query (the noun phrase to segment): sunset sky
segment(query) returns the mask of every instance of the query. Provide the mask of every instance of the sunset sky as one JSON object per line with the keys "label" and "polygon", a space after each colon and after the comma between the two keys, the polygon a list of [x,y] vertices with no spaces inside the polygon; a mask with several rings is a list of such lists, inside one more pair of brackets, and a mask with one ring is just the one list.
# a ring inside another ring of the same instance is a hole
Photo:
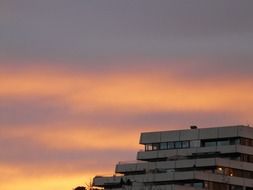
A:
{"label": "sunset sky", "polygon": [[138,145],[140,132],[147,131],[181,129],[194,125],[201,127],[208,127],[239,124],[253,124],[253,0],[212,0],[208,1],[196,0],[71,0],[0,0],[0,190],[71,190],[75,187],[87,183],[93,176],[114,174],[114,166],[118,161],[135,160],[137,151],[143,147]]}

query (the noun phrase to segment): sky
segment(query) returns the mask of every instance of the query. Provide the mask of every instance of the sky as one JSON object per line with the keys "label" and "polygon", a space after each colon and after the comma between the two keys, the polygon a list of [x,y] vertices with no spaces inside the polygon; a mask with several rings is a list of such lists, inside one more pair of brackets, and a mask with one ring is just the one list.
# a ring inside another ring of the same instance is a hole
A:
{"label": "sky", "polygon": [[196,124],[199,128],[241,124],[252,125],[253,89],[253,23],[252,0],[214,0],[210,1],[194,0],[135,0],[131,1],[119,0],[76,0],[72,1],[62,0],[0,0],[0,189],[7,190],[45,190],[70,190],[77,186],[86,184],[96,175],[113,175],[115,164],[119,161],[135,160],[137,151],[144,148],[138,144],[140,132],[180,129],[188,128]]}

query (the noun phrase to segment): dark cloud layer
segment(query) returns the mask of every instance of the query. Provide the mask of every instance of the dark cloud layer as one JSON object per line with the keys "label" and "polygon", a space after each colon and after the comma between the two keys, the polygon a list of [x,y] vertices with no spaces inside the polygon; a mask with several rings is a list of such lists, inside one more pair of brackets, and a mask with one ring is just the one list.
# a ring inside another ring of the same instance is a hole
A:
{"label": "dark cloud layer", "polygon": [[0,98],[0,125],[5,126],[12,127],[17,126],[17,127],[21,125],[26,126],[26,125],[35,127],[39,123],[41,128],[41,124],[46,124],[53,123],[61,118],[63,118],[67,115],[70,114],[64,105],[65,104],[59,104],[54,97],[35,97],[29,96],[31,97],[4,97]]}
{"label": "dark cloud layer", "polygon": [[226,76],[231,78],[237,76],[248,78],[252,81],[253,27],[252,21],[253,15],[251,8],[253,4],[250,0],[237,1],[233,0],[217,0],[205,2],[196,0],[190,2],[173,0],[173,1],[160,0],[155,2],[150,0],[129,2],[116,0],[100,1],[77,1],[73,2],[56,0],[34,1],[30,0],[20,1],[1,1],[0,26],[0,54],[2,58],[0,65],[6,65],[20,69],[28,68],[35,65],[41,66],[45,64],[54,65],[61,70],[66,70],[81,74],[85,71],[103,74],[114,71],[128,72],[162,70],[176,76],[183,76],[193,80],[212,78],[214,75],[219,78]]}
{"label": "dark cloud layer", "polygon": [[[64,128],[69,126],[62,123],[68,123],[70,128],[73,128],[70,123],[76,123],[78,128],[83,124],[83,128],[88,127],[91,125],[99,127],[118,126],[118,129],[131,128],[131,127],[136,128],[136,124],[140,128],[138,129],[148,128],[152,129],[155,125],[159,128],[163,127],[177,125],[174,127],[182,126],[186,127],[194,123],[206,126],[229,122],[230,123],[236,123],[241,121],[241,113],[235,109],[228,112],[227,110],[213,111],[187,111],[183,110],[179,111],[152,111],[152,110],[143,112],[135,113],[120,111],[115,112],[114,110],[107,109],[103,111],[83,112],[72,112],[68,106],[64,106],[64,103],[58,102],[53,98],[52,99],[43,97],[39,98],[28,97],[28,98],[11,99],[5,98],[0,98],[0,124],[3,127],[20,128],[25,127],[42,128],[50,128],[57,127]],[[231,115],[233,115],[233,120],[231,120]],[[60,125],[54,125],[59,123]]]}
{"label": "dark cloud layer", "polygon": [[[104,150],[97,150],[89,149],[88,147],[82,150],[56,150],[53,148],[51,149],[35,141],[30,140],[22,137],[14,138],[3,138],[3,136],[0,140],[1,151],[0,156],[0,161],[1,163],[5,162],[10,164],[25,165],[35,165],[33,166],[40,165],[44,166],[47,164],[56,164],[63,167],[65,163],[71,162],[74,166],[74,163],[82,161],[82,163],[87,162],[84,167],[91,169],[92,167],[96,168],[95,165],[101,163],[110,163],[127,158],[129,159],[134,157],[134,151],[122,150],[117,149],[113,150],[106,149]],[[115,158],[112,158],[111,155],[115,155]],[[94,158],[98,158],[95,161]],[[88,165],[93,164],[92,166]]]}
{"label": "dark cloud layer", "polygon": [[253,43],[252,45],[253,25],[250,19],[253,17],[251,8],[253,5],[252,1],[246,0],[240,1],[215,1],[205,2],[197,0],[189,2],[183,1],[138,1],[130,2],[110,0],[108,1],[77,1],[73,2],[63,1],[35,1],[27,0],[25,1],[2,1],[1,26],[1,55],[4,56],[32,57],[77,59],[81,60],[88,57],[96,58],[102,56],[110,57],[115,55],[120,56],[128,55],[163,56],[169,56],[180,57],[203,54],[210,55],[240,53],[251,54]]}

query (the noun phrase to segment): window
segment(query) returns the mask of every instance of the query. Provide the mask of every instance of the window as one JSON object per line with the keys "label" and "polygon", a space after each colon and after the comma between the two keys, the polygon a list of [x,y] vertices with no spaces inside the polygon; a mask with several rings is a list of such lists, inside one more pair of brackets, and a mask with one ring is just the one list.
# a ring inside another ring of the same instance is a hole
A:
{"label": "window", "polygon": [[238,138],[233,138],[231,139],[230,140],[230,145],[235,145],[240,144],[240,139]]}
{"label": "window", "polygon": [[195,182],[194,184],[193,182],[193,187],[198,188],[203,188],[203,182]]}
{"label": "window", "polygon": [[249,155],[249,162],[253,163],[253,155]]}
{"label": "window", "polygon": [[152,145],[152,150],[159,150],[160,148],[160,144],[156,143]]}
{"label": "window", "polygon": [[243,190],[243,187],[239,186],[231,185],[230,188],[232,190]]}
{"label": "window", "polygon": [[168,145],[167,142],[164,142],[160,143],[160,148],[161,150],[165,150],[168,149]]}
{"label": "window", "polygon": [[243,145],[249,146],[253,146],[253,139],[243,138],[240,139],[240,144]]}
{"label": "window", "polygon": [[240,159],[242,161],[249,162],[253,163],[253,155],[243,154],[241,154]]}
{"label": "window", "polygon": [[249,171],[243,171],[243,177],[248,178],[252,178],[253,174],[252,175],[251,177],[251,172]]}
{"label": "window", "polygon": [[246,154],[241,154],[241,161],[245,161],[248,162],[249,160],[249,156]]}
{"label": "window", "polygon": [[203,143],[205,148],[206,147],[216,146],[216,141],[206,141]]}
{"label": "window", "polygon": [[189,141],[182,141],[182,148],[189,148]]}
{"label": "window", "polygon": [[196,147],[200,147],[200,140],[191,140],[190,143],[190,147],[192,148]]}
{"label": "window", "polygon": [[217,143],[218,146],[221,146],[230,145],[230,141],[228,140],[219,140]]}
{"label": "window", "polygon": [[249,146],[253,146],[253,139],[249,139],[250,141]]}
{"label": "window", "polygon": [[168,149],[174,149],[175,148],[174,143],[175,142],[168,142]]}
{"label": "window", "polygon": [[175,144],[175,148],[177,149],[182,148],[182,142],[180,141],[176,141]]}
{"label": "window", "polygon": [[220,167],[217,167],[215,171],[215,173],[220,174],[224,174],[224,168]]}
{"label": "window", "polygon": [[244,138],[240,138],[240,143],[241,145],[245,145],[245,139]]}
{"label": "window", "polygon": [[145,147],[146,152],[147,151],[151,151],[152,149],[152,144],[146,144]]}

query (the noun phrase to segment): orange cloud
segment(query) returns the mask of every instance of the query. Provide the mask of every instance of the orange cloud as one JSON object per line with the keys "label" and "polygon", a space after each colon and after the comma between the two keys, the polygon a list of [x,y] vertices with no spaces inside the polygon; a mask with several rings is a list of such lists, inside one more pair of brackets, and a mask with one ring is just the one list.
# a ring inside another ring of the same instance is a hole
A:
{"label": "orange cloud", "polygon": [[1,87],[0,92],[0,96],[6,96],[18,98],[24,96],[45,96],[54,97],[55,101],[59,101],[67,105],[74,111],[85,111],[90,112],[96,110],[118,110],[130,112],[155,111],[178,111],[183,110],[194,111],[226,110],[230,110],[237,106],[237,110],[248,111],[248,105],[253,103],[252,91],[251,84],[237,79],[233,81],[229,81],[225,79],[222,81],[189,81],[183,78],[180,79],[157,74],[150,76],[144,73],[134,74],[119,74],[113,73],[109,75],[101,76],[85,73],[82,75],[74,76],[73,74],[59,73],[52,71],[44,75],[42,70],[40,71],[36,70],[31,73],[22,72],[18,74],[5,73],[0,76],[0,81]]}
{"label": "orange cloud", "polygon": [[[102,128],[95,125],[85,126],[85,122],[84,124],[78,124],[81,126],[76,126],[69,127],[68,124],[64,126],[64,124],[59,126],[51,124],[51,126],[46,127],[45,125],[40,127],[37,124],[36,128],[31,127],[22,127],[22,130],[18,130],[15,128],[6,128],[4,133],[0,134],[0,137],[5,138],[24,138],[31,141],[39,144],[46,148],[62,150],[100,150],[138,150],[139,145],[138,144],[139,134],[133,129],[117,129],[117,126],[108,126],[106,125]],[[128,139],[133,139],[129,142]]]}
{"label": "orange cloud", "polygon": [[[235,78],[233,81],[225,79],[217,81],[212,79],[204,81],[190,80],[186,78],[175,78],[172,74],[161,72],[156,72],[151,75],[145,72],[127,73],[120,72],[101,75],[86,72],[78,75],[64,71],[59,71],[55,68],[42,68],[11,72],[9,71],[0,71],[0,98],[19,99],[33,97],[39,98],[44,97],[51,99],[52,104],[64,105],[64,109],[68,109],[69,112],[75,114],[95,114],[99,112],[120,113],[126,114],[133,113],[164,112],[178,112],[182,111],[191,112],[211,111],[209,112],[224,111],[235,112],[240,115],[239,117],[246,120],[251,118],[252,111],[250,109],[253,105],[253,90],[250,83],[242,79]],[[71,150],[94,150],[98,151],[107,150],[125,150],[134,151],[139,148],[138,144],[139,134],[135,128],[137,124],[131,127],[128,126],[122,122],[127,127],[120,128],[115,124],[101,122],[99,126],[91,122],[85,120],[79,121],[68,120],[67,118],[59,118],[55,123],[45,124],[38,123],[35,127],[18,125],[23,130],[18,130],[9,126],[1,126],[1,130],[0,137],[13,138],[13,139],[22,137],[31,143],[36,143],[47,149],[58,151]],[[71,189],[75,186],[89,181],[89,178],[96,174],[111,173],[102,168],[95,168],[102,172],[92,171],[84,171],[84,173],[77,171],[70,174],[66,169],[66,175],[59,175],[51,171],[47,171],[43,174],[34,176],[24,173],[24,169],[28,171],[34,170],[25,165],[24,168],[11,165],[2,164],[0,167],[1,180],[0,189],[9,190],[17,189],[24,190],[36,189],[41,190]],[[43,170],[43,168],[38,166],[38,170]],[[138,125],[138,130],[142,129]],[[113,117],[117,117],[116,113]]]}

